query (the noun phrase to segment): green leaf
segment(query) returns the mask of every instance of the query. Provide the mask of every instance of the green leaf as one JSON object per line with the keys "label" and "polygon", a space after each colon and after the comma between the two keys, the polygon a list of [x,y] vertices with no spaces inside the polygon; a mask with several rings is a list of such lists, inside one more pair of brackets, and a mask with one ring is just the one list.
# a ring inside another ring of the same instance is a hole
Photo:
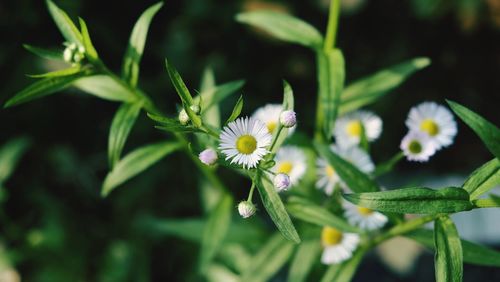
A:
{"label": "green leaf", "polygon": [[214,264],[209,265],[206,272],[205,276],[208,282],[218,282],[222,281],[227,282],[237,282],[239,281],[239,277],[234,272],[224,265],[216,263],[212,263]]}
{"label": "green leaf", "polygon": [[321,48],[323,44],[323,37],[317,29],[302,20],[286,14],[272,11],[259,10],[245,13],[241,13],[236,16],[236,20],[242,23],[248,24],[262,29],[281,40],[306,46],[315,49]]}
{"label": "green leaf", "polygon": [[414,188],[406,188],[380,192],[375,192],[352,194],[345,194],[344,198],[357,205],[379,211],[385,212],[423,214],[452,213],[469,210],[473,208],[472,204],[469,200],[469,194],[462,188],[449,187],[436,190],[420,187]]}
{"label": "green leaf", "polygon": [[480,138],[493,155],[498,159],[500,159],[500,129],[496,126],[485,119],[479,115],[463,106],[453,101],[447,100],[448,103],[453,111],[475,132]]}
{"label": "green leaf", "polygon": [[267,242],[252,259],[252,263],[242,274],[241,282],[262,282],[269,281],[282,267],[289,259],[293,253],[294,245],[286,240],[278,234],[276,234],[270,238]]}
{"label": "green leaf", "polygon": [[461,242],[454,224],[452,220],[447,216],[444,216],[436,219],[434,227],[434,238],[436,250],[435,259],[435,268],[436,282],[461,282],[463,275],[463,258]]}
{"label": "green leaf", "polygon": [[89,32],[87,26],[85,22],[82,18],[79,18],[79,22],[81,29],[83,45],[84,46],[86,55],[91,59],[94,60],[98,59],[98,55],[96,50],[92,43]]}
{"label": "green leaf", "polygon": [[463,185],[463,189],[469,192],[471,200],[476,199],[483,194],[489,191],[490,189],[500,185],[500,163],[499,159],[495,158],[486,163],[479,168],[474,171],[468,178]]}
{"label": "green leaf", "polygon": [[149,27],[152,20],[155,15],[163,5],[162,1],[150,7],[144,11],[136,23],[131,34],[127,50],[123,60],[122,73],[122,78],[134,87],[137,85],[139,72],[139,66],[144,49],[145,44]]}
{"label": "green leaf", "polygon": [[134,102],[138,100],[138,98],[127,86],[123,84],[118,80],[106,75],[95,75],[93,76],[84,77],[79,79],[75,82],[74,86],[85,92],[106,100],[126,102]]}
{"label": "green leaf", "polygon": [[71,75],[54,77],[50,77],[42,79],[32,84],[19,92],[13,97],[6,102],[4,106],[5,108],[17,105],[28,102],[32,100],[40,98],[49,95],[67,88],[77,80],[86,75],[82,72]]}
{"label": "green leaf", "polygon": [[276,191],[272,183],[262,175],[258,175],[256,184],[263,204],[266,210],[277,227],[284,237],[296,243],[300,243],[300,238],[288,214],[285,209],[284,205]]}
{"label": "green leaf", "polygon": [[20,159],[30,145],[30,142],[27,138],[21,137],[9,141],[0,148],[0,190],[2,185],[10,176],[14,170],[18,163]]}
{"label": "green leaf", "polygon": [[205,104],[201,112],[208,111],[212,107],[219,104],[223,100],[233,94],[241,88],[245,84],[245,80],[238,80],[219,85],[205,90],[202,88],[200,96],[202,97]]}
{"label": "green leaf", "polygon": [[367,249],[359,247],[354,253],[352,257],[348,260],[340,264],[335,264],[330,266],[322,278],[320,282],[329,282],[333,281],[338,282],[350,282],[355,274],[357,268],[362,260],[365,253]]}
{"label": "green leaf", "polygon": [[[272,144],[274,144],[273,149],[272,147],[271,153],[274,154],[277,152],[288,136],[289,129],[284,127],[280,123],[275,131],[273,137]],[[284,80],[283,83],[284,92],[283,99],[282,107],[283,111],[290,110],[294,111],[294,100],[293,91],[289,83]]]}
{"label": "green leaf", "polygon": [[175,151],[181,147],[179,143],[167,141],[144,146],[134,150],[117,163],[111,172],[109,172],[104,181],[101,193],[103,196],[107,196],[114,188],[131,178],[145,170],[152,165],[160,160],[167,155]]}
{"label": "green leaf", "polygon": [[344,85],[345,73],[345,62],[342,53],[338,48],[327,52],[321,51],[317,51],[317,56],[318,72],[320,103],[318,107],[322,114],[320,118],[322,119],[324,128],[323,128],[325,137],[330,138],[337,115],[340,102],[340,96]]}
{"label": "green leaf", "polygon": [[50,13],[53,19],[60,31],[64,38],[69,42],[75,43],[82,47],[82,36],[78,29],[68,15],[64,11],[59,8],[50,0],[46,0],[47,5]]}
{"label": "green leaf", "polygon": [[40,78],[59,77],[67,76],[71,75],[76,74],[82,71],[80,66],[75,66],[68,68],[64,69],[41,74],[28,75],[29,77],[34,78]]}
{"label": "green leaf", "polygon": [[340,177],[348,186],[351,189],[355,192],[370,192],[379,191],[380,189],[376,182],[371,179],[352,164],[337,155],[332,151],[328,145],[324,145],[319,143],[315,143],[315,147],[321,156],[325,158],[330,165],[334,168],[336,172]]}
{"label": "green leaf", "polygon": [[143,105],[140,101],[137,103],[123,103],[120,107],[116,113],[114,117],[111,125],[110,132],[108,140],[108,160],[111,168],[113,168],[120,158],[124,146],[130,132],[138,116]]}
{"label": "green leaf", "polygon": [[182,102],[188,106],[188,107],[192,105],[193,105],[193,99],[190,93],[180,75],[173,65],[171,65],[167,59],[165,61],[168,74],[173,85]]}
{"label": "green leaf", "polygon": [[224,125],[225,126],[229,123],[237,119],[238,117],[241,113],[243,106],[243,97],[240,95],[237,102],[234,107],[230,116],[227,120]]}
{"label": "green leaf", "polygon": [[26,44],[22,44],[25,49],[38,56],[49,60],[56,60],[63,61],[63,55],[61,51],[51,50],[37,47]]}
{"label": "green leaf", "polygon": [[200,256],[200,269],[201,273],[205,272],[208,267],[219,250],[227,234],[231,220],[232,209],[234,202],[232,196],[228,194],[224,194],[221,198],[215,209],[212,210],[209,216],[207,223],[204,228],[203,233]]}
{"label": "green leaf", "polygon": [[221,123],[220,118],[220,110],[218,105],[214,105],[208,109],[205,105],[211,104],[214,97],[216,87],[215,76],[213,70],[208,66],[203,73],[202,79],[200,87],[200,93],[199,98],[203,101],[204,105],[202,106],[203,110],[201,115],[204,122],[209,125],[218,128],[220,128]]}
{"label": "green leaf", "polygon": [[309,239],[304,241],[298,246],[293,260],[289,269],[288,278],[287,282],[303,282],[307,281],[307,277],[315,263],[316,263],[321,252],[321,246],[319,243],[317,238],[313,239]]}
{"label": "green leaf", "polygon": [[[481,245],[476,244],[472,242],[462,239],[461,242],[463,254],[463,259],[465,263],[486,266],[500,267],[500,252],[491,249]],[[435,249],[434,242],[434,233],[432,230],[422,229],[418,229],[406,234],[404,236],[412,239],[433,250]]]}
{"label": "green leaf", "polygon": [[376,101],[393,89],[401,84],[415,72],[428,66],[431,62],[429,58],[422,57],[420,58],[415,58],[388,68],[371,75],[358,80],[347,86],[342,93],[341,98],[341,103],[339,111],[341,115],[367,105]]}
{"label": "green leaf", "polygon": [[288,202],[287,207],[288,212],[293,216],[304,221],[323,227],[324,226],[330,226],[348,232],[362,233],[362,231],[352,226],[344,220],[344,219],[333,214],[325,208],[317,205],[307,200],[295,197],[291,197]]}
{"label": "green leaf", "polygon": [[169,132],[203,132],[203,131],[193,126],[189,125],[182,125],[179,121],[178,119],[174,118],[165,117],[156,115],[155,114],[147,113],[148,117],[157,122],[161,124],[160,126],[155,126],[155,128]]}

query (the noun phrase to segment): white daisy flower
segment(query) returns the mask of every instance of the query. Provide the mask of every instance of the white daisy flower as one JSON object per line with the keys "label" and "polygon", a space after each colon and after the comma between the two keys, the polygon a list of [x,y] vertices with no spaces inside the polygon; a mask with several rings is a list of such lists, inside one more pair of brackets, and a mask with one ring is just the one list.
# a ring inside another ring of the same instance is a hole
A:
{"label": "white daisy flower", "polygon": [[374,230],[378,229],[382,227],[387,223],[388,219],[385,215],[379,212],[363,207],[356,206],[349,202],[345,201],[343,205],[345,210],[344,215],[348,221],[351,225],[359,227],[366,230]]}
{"label": "white daisy flower", "polygon": [[437,151],[443,147],[446,147],[452,144],[454,138],[457,133],[457,125],[451,112],[445,107],[433,102],[424,102],[412,108],[409,113],[406,124],[410,131],[416,131],[425,132],[435,144]]}
{"label": "white daisy flower", "polygon": [[334,130],[334,136],[338,145],[342,147],[348,147],[359,144],[361,140],[361,135],[363,131],[368,141],[371,142],[377,139],[380,135],[382,131],[382,120],[372,112],[363,110],[360,110],[351,112],[337,119]]}
{"label": "white daisy flower", "polygon": [[282,146],[278,151],[274,159],[276,164],[272,169],[273,172],[278,173],[284,173],[289,175],[292,186],[297,184],[306,172],[306,168],[307,161],[306,156],[302,150],[295,146]]}
{"label": "white daisy flower", "polygon": [[400,148],[409,161],[413,161],[424,162],[428,161],[431,156],[435,154],[436,150],[436,143],[432,141],[428,134],[418,131],[411,131],[401,140]]}
{"label": "white daisy flower", "polygon": [[342,262],[351,258],[353,253],[356,249],[359,243],[360,239],[359,235],[355,233],[344,233],[341,231],[331,227],[324,227],[322,231],[321,238],[322,243],[324,250],[321,257],[321,262],[324,264],[337,264]]}
{"label": "white daisy flower", "polygon": [[254,168],[262,158],[265,155],[269,152],[266,147],[270,145],[272,140],[272,136],[267,129],[265,124],[259,120],[252,118],[244,117],[246,118],[240,118],[228,124],[223,130],[220,136],[220,143],[219,148],[226,156],[226,160],[231,159],[231,163],[236,163],[243,166],[245,168]]}
{"label": "white daisy flower", "polygon": [[[351,147],[345,148],[332,145],[331,150],[338,155],[351,163],[364,173],[370,173],[374,171],[375,167],[369,155],[363,150],[357,147]],[[328,196],[332,194],[336,184],[340,184],[344,189],[348,189],[347,185],[340,179],[335,170],[327,161],[321,158],[318,158],[317,163],[317,169],[318,179],[315,186],[319,189],[323,189]]]}
{"label": "white daisy flower", "polygon": [[[282,104],[268,104],[264,106],[257,109],[252,116],[254,118],[260,120],[265,123],[270,133],[274,135],[274,132],[278,127],[280,123],[280,115],[283,110]],[[295,131],[296,126],[292,126],[294,127],[289,128],[288,134],[290,135]]]}

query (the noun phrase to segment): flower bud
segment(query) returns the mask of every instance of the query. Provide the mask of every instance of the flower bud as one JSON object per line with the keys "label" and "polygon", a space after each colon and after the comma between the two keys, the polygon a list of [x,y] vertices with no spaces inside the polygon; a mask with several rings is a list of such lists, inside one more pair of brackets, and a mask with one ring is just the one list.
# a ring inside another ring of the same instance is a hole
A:
{"label": "flower bud", "polygon": [[183,125],[186,125],[189,121],[190,119],[188,115],[184,109],[182,109],[179,113],[178,120],[179,118],[179,122]]}
{"label": "flower bud", "polygon": [[283,111],[280,115],[280,123],[285,127],[289,128],[295,126],[296,122],[296,114],[295,112],[291,110],[286,110],[288,111]]}
{"label": "flower bud", "polygon": [[279,173],[274,177],[273,182],[273,183],[278,192],[285,191],[290,187],[291,181],[290,183],[290,178],[287,174],[283,173]]}
{"label": "flower bud", "polygon": [[254,204],[248,201],[243,201],[239,203],[238,207],[238,211],[241,217],[245,218],[249,218],[250,217],[256,212],[256,208]]}
{"label": "flower bud", "polygon": [[207,165],[211,165],[215,164],[218,158],[217,153],[214,149],[209,148],[207,149],[206,149],[199,154],[199,158],[201,162]]}
{"label": "flower bud", "polygon": [[63,53],[63,58],[67,63],[76,64],[80,63],[84,58],[85,56],[85,48],[82,46],[77,46],[77,44],[73,43],[65,43],[66,47]]}
{"label": "flower bud", "polygon": [[201,110],[201,109],[199,105],[194,105],[194,104],[190,106],[190,108],[195,114],[199,114]]}

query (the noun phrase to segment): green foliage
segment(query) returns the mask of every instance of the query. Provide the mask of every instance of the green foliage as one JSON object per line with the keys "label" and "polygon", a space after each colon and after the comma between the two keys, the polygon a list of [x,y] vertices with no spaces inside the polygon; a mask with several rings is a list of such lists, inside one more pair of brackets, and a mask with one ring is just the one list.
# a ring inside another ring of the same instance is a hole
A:
{"label": "green foliage", "polygon": [[75,43],[79,46],[83,46],[83,40],[82,36],[80,32],[68,15],[62,10],[55,5],[51,0],[46,0],[47,5],[50,13],[53,19],[60,31],[64,38],[69,42]]}
{"label": "green foliage", "polygon": [[142,13],[142,14],[136,23],[131,34],[129,42],[126,53],[123,60],[122,74],[122,78],[134,87],[137,85],[139,73],[139,66],[141,58],[143,53],[148,31],[150,23],[155,15],[163,5],[162,1],[152,6]]}
{"label": "green foliage", "polygon": [[143,171],[169,154],[180,148],[180,144],[175,142],[167,141],[144,146],[134,150],[127,155],[115,165],[113,169],[109,172],[104,181],[101,192],[102,196],[107,196],[111,191],[124,182]]}
{"label": "green foliage", "polygon": [[245,80],[236,80],[238,81],[233,81],[219,85],[215,85],[204,90],[202,89],[200,96],[203,98],[204,108],[202,109],[202,113],[208,110],[217,105],[226,98],[233,94],[237,91],[242,88],[245,83]]}
{"label": "green foliage", "polygon": [[60,70],[50,72],[42,74],[28,75],[29,77],[36,78],[49,78],[73,75],[74,74],[76,74],[82,71],[80,67],[81,66],[74,66],[72,67]]}
{"label": "green foliage", "polygon": [[302,282],[306,281],[308,275],[312,268],[315,264],[319,257],[321,252],[321,246],[315,236],[311,239],[305,239],[296,249],[295,255],[288,272],[288,282]]}
{"label": "green foliage", "polygon": [[353,254],[352,258],[339,264],[334,264],[330,266],[323,277],[322,276],[321,282],[327,282],[331,281],[340,282],[347,282],[351,281],[354,274],[366,251],[364,248],[358,248]]}
{"label": "green foliage", "polygon": [[298,44],[315,49],[317,48],[321,48],[323,43],[323,38],[316,28],[299,19],[286,14],[277,12],[260,10],[260,11],[241,13],[236,16],[236,20],[242,23],[248,24],[262,29],[279,39],[289,42]]}
{"label": "green foliage", "polygon": [[[273,154],[277,152],[277,151],[285,141],[286,137],[287,139],[289,129],[284,127],[279,123],[277,130],[273,134],[273,138],[272,143],[275,146],[271,146],[271,153]],[[294,100],[293,91],[291,87],[287,81],[283,81],[284,92],[282,105],[283,111],[290,110],[294,111]]]}
{"label": "green foliage", "polygon": [[367,105],[376,101],[401,84],[410,76],[417,71],[427,67],[430,63],[430,58],[415,58],[410,60],[388,68],[377,72],[376,73],[360,79],[347,86],[342,93],[341,97],[340,114],[344,114]]}
{"label": "green foliage", "polygon": [[13,139],[4,144],[0,149],[0,189],[13,172],[23,154],[25,153],[28,148],[30,144],[30,140],[24,137]]}
{"label": "green foliage", "polygon": [[138,100],[138,98],[131,89],[130,89],[120,81],[115,79],[108,75],[94,75],[90,76],[81,78],[74,82],[74,86],[87,93],[98,97],[103,99],[112,101],[129,102],[133,102]]}
{"label": "green foliage", "polygon": [[455,113],[477,134],[486,146],[494,156],[498,159],[500,159],[500,129],[496,126],[477,114],[463,106],[455,102],[447,100],[447,102]]}
{"label": "green foliage", "polygon": [[187,125],[182,125],[179,121],[178,119],[166,117],[161,116],[149,113],[148,112],[148,117],[155,121],[159,123],[160,125],[155,126],[155,128],[169,132],[202,132],[201,130],[193,126]]}
{"label": "green foliage", "polygon": [[26,44],[22,44],[25,49],[38,56],[49,60],[56,60],[63,61],[63,59],[62,52],[60,51],[51,50],[33,46]]}
{"label": "green foliage", "polygon": [[82,36],[83,46],[85,49],[86,55],[92,60],[96,60],[98,59],[98,55],[96,50],[92,43],[89,32],[87,26],[85,22],[82,18],[79,18],[79,23],[81,28],[81,32]]}
{"label": "green foliage", "polygon": [[472,209],[473,205],[469,200],[469,194],[461,188],[449,187],[437,190],[421,187],[409,188],[397,189],[389,191],[352,194],[345,194],[344,198],[357,205],[384,212],[419,214],[426,214],[449,213],[464,211]]}
{"label": "green foliage", "polygon": [[436,251],[435,258],[435,273],[437,282],[457,282],[462,281],[463,271],[463,261],[462,248],[459,236],[453,221],[447,216],[443,216],[436,219],[434,227],[434,238]]}
{"label": "green foliage", "polygon": [[465,189],[470,195],[471,200],[476,199],[480,196],[496,186],[500,185],[500,163],[499,159],[495,158],[486,163],[479,168],[474,171],[468,178],[463,185],[463,189]]}
{"label": "green foliage", "polygon": [[231,114],[227,120],[224,125],[225,126],[229,123],[235,120],[241,113],[243,106],[243,96],[240,95],[233,109]]}

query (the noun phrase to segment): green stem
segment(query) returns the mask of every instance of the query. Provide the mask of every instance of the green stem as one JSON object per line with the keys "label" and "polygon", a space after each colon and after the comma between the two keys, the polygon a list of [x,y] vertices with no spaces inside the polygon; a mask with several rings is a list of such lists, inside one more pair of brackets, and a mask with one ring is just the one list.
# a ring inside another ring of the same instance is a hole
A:
{"label": "green stem", "polygon": [[252,183],[251,187],[247,200],[248,202],[252,203],[253,191],[254,193],[255,187],[255,183],[252,179]]}
{"label": "green stem", "polygon": [[338,23],[340,11],[340,4],[341,0],[331,0],[329,11],[329,17],[327,26],[326,37],[324,43],[324,51],[327,52],[335,47],[335,44],[338,27]]}
{"label": "green stem", "polygon": [[372,247],[377,245],[384,241],[396,236],[398,236],[414,230],[419,228],[423,225],[434,220],[440,216],[442,216],[439,214],[435,215],[428,215],[404,222],[404,223],[397,225],[390,229],[386,232],[374,238],[371,242]]}
{"label": "green stem", "polygon": [[500,207],[500,202],[494,199],[476,199],[478,200],[473,200],[473,204],[474,204],[476,208],[491,208]]}
{"label": "green stem", "polygon": [[270,147],[269,146],[269,151],[271,151],[272,152],[275,146],[280,134],[284,127],[280,124],[278,127],[278,129],[277,133],[274,137],[272,141],[272,143]]}
{"label": "green stem", "polygon": [[381,176],[382,175],[392,170],[395,165],[404,158],[404,153],[401,151],[397,152],[392,158],[385,162],[377,166],[377,167],[374,173],[373,173],[375,177]]}

